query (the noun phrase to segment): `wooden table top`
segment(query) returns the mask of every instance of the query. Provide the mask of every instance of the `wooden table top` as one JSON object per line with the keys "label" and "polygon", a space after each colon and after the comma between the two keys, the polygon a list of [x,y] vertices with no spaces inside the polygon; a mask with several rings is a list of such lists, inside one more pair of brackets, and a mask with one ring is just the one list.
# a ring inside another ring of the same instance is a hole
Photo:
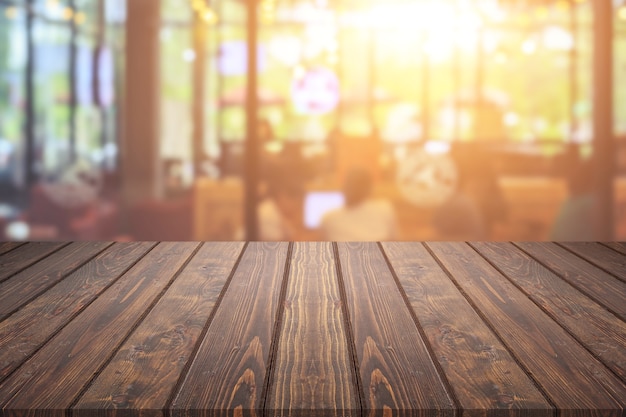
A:
{"label": "wooden table top", "polygon": [[626,243],[342,243],[144,242],[122,243],[92,242],[0,243],[0,408],[2,416],[194,416],[199,415],[328,416],[423,416],[500,415],[557,416],[626,416]]}

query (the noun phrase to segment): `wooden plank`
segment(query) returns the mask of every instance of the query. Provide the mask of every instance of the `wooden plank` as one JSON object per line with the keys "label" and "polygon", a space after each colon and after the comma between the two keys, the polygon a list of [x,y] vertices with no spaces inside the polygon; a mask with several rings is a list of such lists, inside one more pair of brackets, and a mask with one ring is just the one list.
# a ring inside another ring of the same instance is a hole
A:
{"label": "wooden plank", "polygon": [[528,376],[455,286],[421,243],[383,243],[384,250],[425,332],[437,358],[455,392],[465,414],[515,416],[528,415],[531,411],[533,416],[550,416],[554,414],[553,408]]}
{"label": "wooden plank", "polygon": [[0,323],[0,382],[12,372],[27,358],[39,348],[53,335],[88,305],[105,289],[156,244],[152,243],[136,243],[117,243],[77,270],[64,280]]}
{"label": "wooden plank", "polygon": [[24,242],[0,242],[0,255],[4,254],[20,246],[24,245]]}
{"label": "wooden plank", "polygon": [[6,280],[15,274],[25,269],[59,249],[70,243],[52,242],[30,242],[0,256],[0,283]]}
{"label": "wooden plank", "polygon": [[73,408],[73,416],[90,415],[96,408],[100,415],[113,415],[123,409],[152,410],[157,414],[164,409],[183,369],[188,360],[235,263],[243,247],[243,243],[205,243],[141,324],[134,332]]}
{"label": "wooden plank", "polygon": [[602,242],[602,245],[606,246],[622,254],[626,255],[626,243],[624,242]]}
{"label": "wooden plank", "polygon": [[354,335],[354,340],[364,395],[364,408],[371,415],[382,413],[407,416],[412,415],[454,415],[456,407],[434,363],[398,288],[381,252],[375,243],[338,243],[338,250],[350,318]]}
{"label": "wooden plank", "polygon": [[522,249],[565,280],[626,321],[626,284],[618,279],[563,248],[553,243],[541,242],[516,242],[515,245]]}
{"label": "wooden plank", "polygon": [[626,282],[626,255],[621,254],[614,251],[595,242],[565,242],[560,244],[588,261],[612,274],[624,282]]}
{"label": "wooden plank", "polygon": [[584,414],[583,410],[602,411],[602,415],[621,416],[626,404],[626,386],[598,360],[585,349],[558,324],[548,316],[523,293],[497,271],[467,244],[431,242],[427,244],[471,301],[475,308],[480,309],[481,315],[499,335],[509,350],[541,386],[555,405],[559,408],[561,416]]}
{"label": "wooden plank", "polygon": [[497,243],[478,242],[471,244],[486,257],[539,306],[572,334],[598,358],[626,382],[626,323],[564,281],[523,252],[508,243]]}
{"label": "wooden plank", "polygon": [[266,415],[277,416],[299,415],[307,412],[322,416],[360,416],[360,401],[354,385],[354,371],[347,339],[331,242],[321,243],[298,243],[294,245],[283,315],[270,395],[266,407]]}
{"label": "wooden plank", "polygon": [[0,284],[0,320],[51,287],[112,244],[108,242],[74,242],[26,269],[14,275]]}
{"label": "wooden plank", "polygon": [[230,284],[215,314],[188,372],[173,399],[171,410],[171,416],[236,415],[260,415],[263,404],[263,389],[268,363],[274,323],[279,306],[279,299],[289,244],[278,242],[254,242],[249,244],[233,276]]}
{"label": "wooden plank", "polygon": [[160,243],[114,284],[103,293],[78,316],[58,333],[0,385],[0,403],[4,409],[27,410],[45,409],[61,411],[69,407],[81,391],[118,347],[156,299],[167,286],[197,247],[197,243],[168,243]]}

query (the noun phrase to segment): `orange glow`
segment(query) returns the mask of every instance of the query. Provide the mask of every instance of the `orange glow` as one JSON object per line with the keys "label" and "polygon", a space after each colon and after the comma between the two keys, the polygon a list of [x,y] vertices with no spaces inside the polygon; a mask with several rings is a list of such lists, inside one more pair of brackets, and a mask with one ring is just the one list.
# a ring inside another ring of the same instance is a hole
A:
{"label": "orange glow", "polygon": [[[183,196],[180,218],[195,220],[210,209],[193,199],[208,198],[232,218],[227,228],[207,214],[205,219],[220,232],[193,235],[202,240],[229,240],[243,237],[244,185],[251,142],[249,123],[262,122],[257,134],[258,202],[264,202],[274,181],[296,191],[285,196],[295,240],[324,239],[316,230],[302,229],[302,204],[307,193],[340,193],[349,170],[359,166],[370,170],[373,184],[371,198],[388,200],[396,212],[402,240],[454,239],[460,235],[438,229],[433,219],[443,203],[455,196],[448,209],[461,219],[469,211],[484,210],[482,233],[463,237],[499,240],[548,240],[564,203],[582,197],[582,205],[587,208],[588,183],[574,171],[585,171],[594,149],[598,114],[615,114],[616,172],[616,237],[626,237],[626,98],[623,88],[626,39],[623,35],[626,5],[615,9],[614,111],[595,111],[599,106],[594,45],[594,9],[587,0],[381,0],[333,2],[329,0],[258,0],[255,4],[258,19],[257,54],[250,54],[248,8],[243,0],[147,0],[146,9],[159,2],[152,25],[141,26],[148,13],[140,7],[119,20],[120,30],[128,18],[125,36],[105,35],[120,58],[103,71],[79,45],[75,72],[54,62],[56,50],[66,50],[69,43],[61,28],[90,23],[79,35],[96,37],[101,21],[108,25],[96,9],[70,8],[67,1],[41,0],[36,10],[50,20],[66,19],[53,25],[34,25],[37,45],[35,108],[55,110],[33,116],[43,139],[32,164],[52,178],[70,147],[99,166],[138,167],[114,182],[125,194],[143,173],[136,147],[158,154],[146,189],[169,200]],[[0,31],[10,47],[6,65],[0,61],[0,90],[9,92],[0,96],[0,169],[12,162],[2,146],[20,149],[25,96],[22,79],[13,75],[26,56],[13,30]],[[95,81],[112,91],[108,106],[126,113],[94,124]],[[24,6],[2,8],[7,26],[24,26]],[[103,143],[119,146],[119,153],[104,157]],[[256,80],[256,101],[248,97],[250,79]],[[257,78],[251,76],[250,56],[256,57]],[[69,104],[76,107],[74,122],[65,110]],[[123,58],[139,57],[143,62],[127,64]],[[119,137],[127,133],[138,139],[124,142]],[[130,204],[131,198],[124,194],[118,200]],[[76,100],[72,100],[72,85],[76,85]],[[132,127],[118,126],[118,118]],[[77,83],[66,82],[75,73]],[[157,202],[155,211],[168,206]],[[134,109],[143,117],[131,117]]]}
{"label": "orange glow", "polygon": [[81,12],[77,12],[74,17],[74,21],[79,25],[80,25],[84,24],[86,20],[86,16],[85,13]]}
{"label": "orange glow", "polygon": [[72,8],[68,7],[66,7],[63,11],[63,18],[66,20],[71,20],[74,16],[74,11]]}

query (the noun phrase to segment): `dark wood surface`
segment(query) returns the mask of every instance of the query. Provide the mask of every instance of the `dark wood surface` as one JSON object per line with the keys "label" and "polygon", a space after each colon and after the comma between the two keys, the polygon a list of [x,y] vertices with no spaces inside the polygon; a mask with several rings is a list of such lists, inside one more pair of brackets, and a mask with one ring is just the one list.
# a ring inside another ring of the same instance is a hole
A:
{"label": "dark wood surface", "polygon": [[16,243],[0,243],[0,408],[2,416],[164,416],[339,416],[626,416],[626,245],[617,242],[585,243],[389,242],[385,243],[275,242],[149,242],[115,243],[100,242]]}
{"label": "dark wood surface", "polygon": [[338,280],[333,258],[333,248],[331,243],[295,243],[293,246],[282,317],[278,322],[274,361],[269,386],[270,390],[265,410],[275,415],[286,416],[314,410],[336,410],[343,415],[359,415],[360,405],[357,386],[351,382],[355,379],[349,340],[345,337],[347,330],[345,312],[342,306]]}
{"label": "dark wood surface", "polygon": [[338,250],[342,276],[346,291],[346,301],[353,332],[360,378],[364,396],[362,403],[364,408],[383,415],[386,410],[411,415],[437,411],[443,415],[452,415],[455,408],[452,393],[446,389],[445,378],[439,373],[416,324],[413,320],[381,252],[375,243],[338,243]]}

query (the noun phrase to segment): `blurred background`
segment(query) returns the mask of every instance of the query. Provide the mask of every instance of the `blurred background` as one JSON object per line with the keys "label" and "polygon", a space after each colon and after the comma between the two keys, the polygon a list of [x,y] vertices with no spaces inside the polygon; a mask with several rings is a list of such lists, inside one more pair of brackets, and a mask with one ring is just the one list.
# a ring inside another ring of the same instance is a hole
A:
{"label": "blurred background", "polygon": [[621,240],[626,240],[626,0],[0,0],[0,240]]}

